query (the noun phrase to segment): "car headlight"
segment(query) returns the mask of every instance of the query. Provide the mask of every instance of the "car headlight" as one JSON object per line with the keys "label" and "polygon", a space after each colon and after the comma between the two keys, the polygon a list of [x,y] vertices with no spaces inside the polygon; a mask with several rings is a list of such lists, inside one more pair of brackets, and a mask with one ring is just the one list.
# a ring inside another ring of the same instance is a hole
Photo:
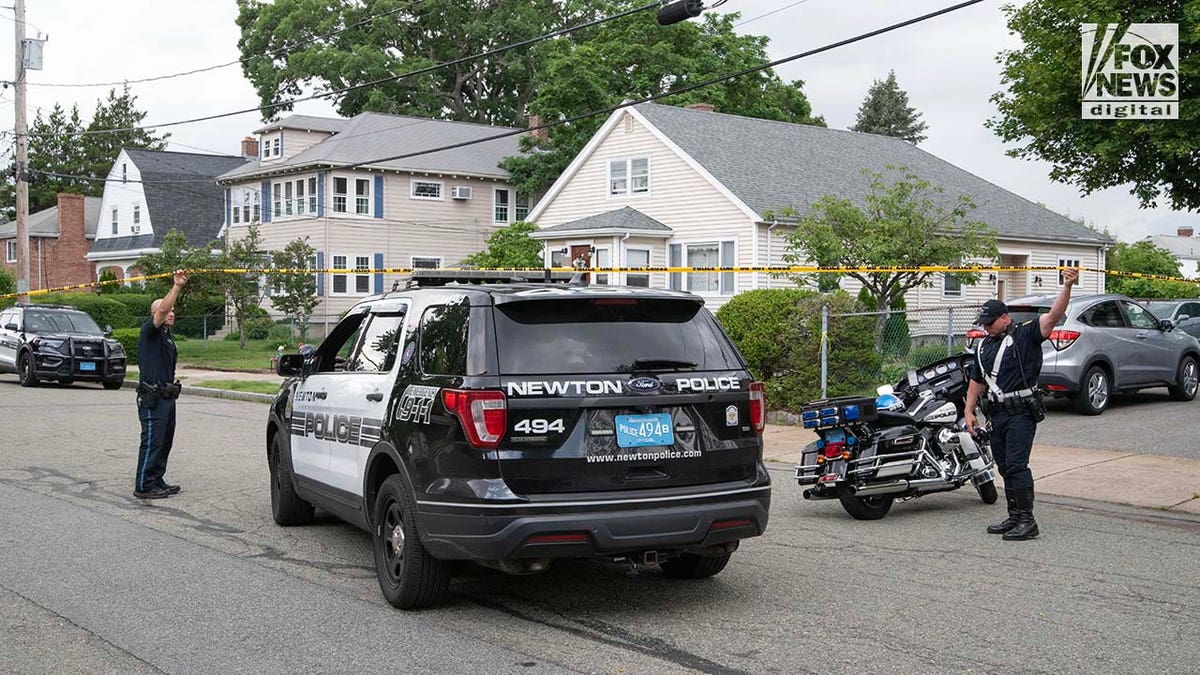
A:
{"label": "car headlight", "polygon": [[55,339],[38,339],[33,341],[34,348],[40,351],[51,351],[61,353],[61,348],[66,341]]}
{"label": "car headlight", "polygon": [[126,353],[121,343],[116,341],[109,341],[110,356],[115,356],[122,357],[126,355]]}

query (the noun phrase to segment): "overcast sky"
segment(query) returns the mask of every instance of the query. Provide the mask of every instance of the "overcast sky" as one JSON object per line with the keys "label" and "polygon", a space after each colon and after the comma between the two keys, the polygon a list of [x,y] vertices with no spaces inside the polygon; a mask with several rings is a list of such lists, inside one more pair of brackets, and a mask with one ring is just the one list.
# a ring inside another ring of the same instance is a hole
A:
{"label": "overcast sky", "polygon": [[[1120,240],[1131,241],[1152,234],[1175,234],[1177,226],[1197,222],[1195,214],[1141,208],[1124,187],[1082,197],[1076,188],[1049,181],[1049,165],[1008,158],[1001,143],[983,124],[996,111],[988,98],[1000,88],[997,52],[1020,45],[1005,27],[1000,0],[995,0],[875,38],[782,66],[778,73],[787,80],[801,79],[816,114],[823,115],[829,127],[846,128],[854,123],[857,110],[870,84],[892,70],[930,127],[922,148],[1021,196],[1047,205],[1054,210],[1108,227]],[[31,121],[36,109],[78,103],[86,120],[108,88],[66,88],[39,86],[33,83],[93,83],[145,78],[238,60],[235,2],[231,0],[112,0],[102,3],[67,0],[27,0],[27,36],[50,35],[45,47],[44,70],[29,72],[28,102]],[[807,0],[757,20],[769,12],[794,4],[796,0],[731,0],[717,11],[739,11],[746,23],[737,30],[770,36],[773,60],[952,4],[952,0]],[[148,111],[147,125],[254,107],[258,99],[237,65],[201,74],[133,85],[140,109]],[[170,150],[237,154],[240,139],[261,124],[257,114],[248,114],[171,128]],[[0,9],[0,53],[13,54],[12,9]],[[0,93],[0,128],[13,128],[12,89]],[[332,107],[320,101],[297,105],[296,112],[332,116]]]}

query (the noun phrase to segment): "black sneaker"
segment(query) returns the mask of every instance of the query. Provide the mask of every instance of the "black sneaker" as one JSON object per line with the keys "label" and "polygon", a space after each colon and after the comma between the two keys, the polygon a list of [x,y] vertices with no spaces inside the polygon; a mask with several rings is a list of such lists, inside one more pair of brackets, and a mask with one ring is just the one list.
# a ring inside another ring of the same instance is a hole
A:
{"label": "black sneaker", "polygon": [[157,487],[156,487],[143,491],[139,491],[135,490],[133,494],[136,498],[143,499],[160,499],[168,497],[172,494],[169,490]]}
{"label": "black sneaker", "polygon": [[161,480],[156,484],[156,488],[166,490],[169,494],[173,495],[179,493],[181,489],[180,485],[167,483]]}

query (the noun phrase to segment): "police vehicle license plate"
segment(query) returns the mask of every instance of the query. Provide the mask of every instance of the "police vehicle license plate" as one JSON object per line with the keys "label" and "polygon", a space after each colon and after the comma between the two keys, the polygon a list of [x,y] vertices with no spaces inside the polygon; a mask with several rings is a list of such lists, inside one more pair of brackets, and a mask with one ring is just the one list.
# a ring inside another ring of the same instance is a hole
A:
{"label": "police vehicle license plate", "polygon": [[79,361],[78,366],[80,371],[96,371],[96,363],[89,361]]}
{"label": "police vehicle license plate", "polygon": [[615,417],[616,435],[618,446],[623,448],[653,446],[674,445],[672,420],[670,414],[639,414],[637,415],[619,415]]}

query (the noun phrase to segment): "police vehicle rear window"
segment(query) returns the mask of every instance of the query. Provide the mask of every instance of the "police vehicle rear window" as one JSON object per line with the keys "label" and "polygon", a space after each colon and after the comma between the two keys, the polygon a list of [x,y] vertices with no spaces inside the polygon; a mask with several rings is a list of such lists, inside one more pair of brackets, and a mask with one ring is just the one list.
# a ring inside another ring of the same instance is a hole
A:
{"label": "police vehicle rear window", "polygon": [[694,303],[671,300],[616,298],[544,300],[498,304],[495,318],[501,373],[514,375],[545,374],[612,373],[639,371],[735,370],[741,368],[738,357],[710,315]]}

